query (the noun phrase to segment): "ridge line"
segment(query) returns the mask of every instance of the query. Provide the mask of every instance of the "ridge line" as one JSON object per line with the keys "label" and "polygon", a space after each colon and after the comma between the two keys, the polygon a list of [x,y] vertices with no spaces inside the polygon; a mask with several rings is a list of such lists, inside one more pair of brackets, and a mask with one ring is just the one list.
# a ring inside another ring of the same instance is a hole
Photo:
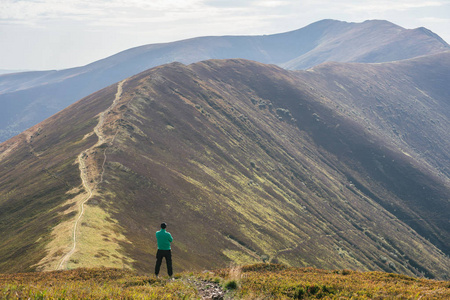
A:
{"label": "ridge line", "polygon": [[[98,124],[94,127],[93,132],[97,135],[98,139],[97,143],[81,152],[78,156],[77,159],[79,165],[80,175],[82,181],[82,185],[89,195],[81,202],[80,207],[80,212],[74,224],[73,231],[73,238],[72,236],[73,245],[71,249],[67,254],[63,256],[56,270],[60,270],[64,269],[64,266],[76,250],[77,242],[77,234],[78,224],[82,217],[84,213],[84,204],[93,196],[93,192],[96,188],[103,180],[103,175],[105,170],[104,166],[106,162],[106,148],[104,151],[104,159],[102,165],[102,171],[100,175],[100,180],[91,188],[88,183],[88,175],[86,170],[86,166],[84,158],[87,157],[87,152],[103,144],[106,139],[101,129],[104,124],[104,119],[105,117],[117,103],[117,101],[121,98],[123,90],[122,87],[126,80],[126,79],[119,82],[117,86],[117,91],[114,99],[112,104],[104,111],[100,113],[99,120]],[[117,131],[114,136],[113,141],[117,133]]]}

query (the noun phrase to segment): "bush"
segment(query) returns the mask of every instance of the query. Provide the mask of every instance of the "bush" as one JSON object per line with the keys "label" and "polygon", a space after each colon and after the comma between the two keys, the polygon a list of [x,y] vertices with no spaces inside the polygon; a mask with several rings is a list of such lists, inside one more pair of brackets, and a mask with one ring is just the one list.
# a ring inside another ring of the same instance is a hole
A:
{"label": "bush", "polygon": [[312,286],[307,286],[307,290],[308,294],[313,295],[317,293],[319,290],[320,292],[320,287],[316,285],[310,285]]}
{"label": "bush", "polygon": [[294,291],[293,298],[296,299],[302,299],[304,297],[305,293],[305,291],[303,287],[299,287]]}
{"label": "bush", "polygon": [[216,283],[214,284],[219,284],[220,282],[220,278],[218,277],[216,277],[212,279],[211,282]]}
{"label": "bush", "polygon": [[347,275],[351,274],[351,271],[349,270],[344,270],[346,269],[342,270],[341,274],[343,275]]}
{"label": "bush", "polygon": [[264,271],[268,272],[275,271],[279,271],[284,270],[288,268],[287,266],[282,264],[266,263],[257,263],[259,264],[249,265],[243,266],[242,269],[243,272],[260,272]]}
{"label": "bush", "polygon": [[232,290],[236,289],[237,287],[238,286],[236,281],[235,280],[232,280],[225,282],[224,287],[225,289]]}

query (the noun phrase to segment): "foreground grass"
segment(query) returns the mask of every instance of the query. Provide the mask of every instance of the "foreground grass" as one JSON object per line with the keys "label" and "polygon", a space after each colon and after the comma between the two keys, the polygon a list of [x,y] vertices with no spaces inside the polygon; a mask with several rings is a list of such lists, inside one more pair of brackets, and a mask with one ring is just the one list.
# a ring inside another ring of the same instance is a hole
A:
{"label": "foreground grass", "polygon": [[450,299],[450,281],[438,281],[415,278],[397,274],[378,272],[359,272],[346,270],[336,271],[329,271],[310,268],[290,268],[278,265],[267,265],[260,264],[242,267],[242,272],[238,294],[240,298],[249,299],[255,298],[262,299],[272,298],[279,299],[317,299],[399,299]]}
{"label": "foreground grass", "polygon": [[109,299],[195,299],[197,292],[194,286],[181,280],[171,280],[146,276],[139,276],[131,271],[116,269],[86,269],[82,268],[70,271],[60,271],[37,273],[31,273],[7,275],[0,275],[0,298],[5,299]]}
{"label": "foreground grass", "polygon": [[65,271],[0,275],[0,299],[200,299],[206,295],[204,290],[209,288],[208,283],[220,285],[225,292],[225,299],[414,299],[450,299],[450,282],[421,279],[400,275],[380,272],[328,271],[309,268],[291,268],[279,265],[267,264],[258,264],[243,267],[204,272],[177,274],[174,280],[137,275],[131,271],[115,269],[80,269]]}

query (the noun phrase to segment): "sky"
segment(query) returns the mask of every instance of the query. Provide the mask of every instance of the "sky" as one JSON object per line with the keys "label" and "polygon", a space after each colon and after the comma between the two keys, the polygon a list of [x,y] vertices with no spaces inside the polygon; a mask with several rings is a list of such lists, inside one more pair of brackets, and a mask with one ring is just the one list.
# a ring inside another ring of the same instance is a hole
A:
{"label": "sky", "polygon": [[0,70],[38,70],[61,69],[85,65],[127,49],[141,45],[174,41],[200,36],[223,35],[257,35],[278,33],[298,29],[323,19],[332,19],[350,22],[361,22],[366,20],[379,19],[387,20],[408,29],[425,27],[435,32],[450,44],[450,0],[296,0],[123,0],[0,0]]}

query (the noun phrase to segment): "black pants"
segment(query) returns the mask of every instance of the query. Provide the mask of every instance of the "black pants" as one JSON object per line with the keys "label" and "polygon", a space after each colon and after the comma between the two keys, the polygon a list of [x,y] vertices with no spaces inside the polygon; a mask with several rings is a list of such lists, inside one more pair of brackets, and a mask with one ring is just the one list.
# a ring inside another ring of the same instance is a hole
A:
{"label": "black pants", "polygon": [[156,262],[155,271],[155,275],[158,275],[160,270],[160,267],[162,263],[162,259],[165,258],[166,260],[168,275],[171,276],[173,275],[172,265],[171,250],[160,250],[158,249],[156,256],[157,261]]}

